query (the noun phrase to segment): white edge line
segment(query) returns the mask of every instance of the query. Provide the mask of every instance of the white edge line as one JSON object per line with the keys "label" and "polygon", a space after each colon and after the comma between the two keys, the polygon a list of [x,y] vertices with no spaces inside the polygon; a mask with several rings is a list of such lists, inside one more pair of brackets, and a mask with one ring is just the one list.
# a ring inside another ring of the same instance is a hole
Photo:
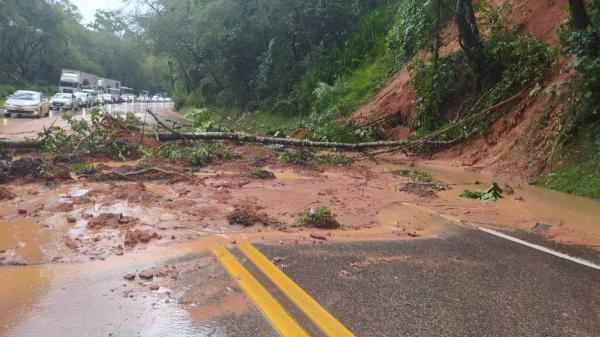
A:
{"label": "white edge line", "polygon": [[600,266],[592,262],[579,258],[574,257],[548,248],[519,239],[494,230],[482,227],[478,227],[479,230],[498,237],[520,244],[543,252],[551,255],[571,261],[576,263],[582,265],[598,270],[600,270]]}

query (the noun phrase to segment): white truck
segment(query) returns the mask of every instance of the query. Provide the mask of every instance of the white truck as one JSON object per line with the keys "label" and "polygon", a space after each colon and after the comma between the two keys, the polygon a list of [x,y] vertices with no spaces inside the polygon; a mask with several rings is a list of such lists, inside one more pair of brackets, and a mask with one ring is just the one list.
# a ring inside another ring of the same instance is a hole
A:
{"label": "white truck", "polygon": [[116,80],[109,79],[103,78],[98,78],[98,88],[102,93],[111,95],[113,99],[113,102],[119,102],[121,99],[122,91],[121,86],[121,82]]}
{"label": "white truck", "polygon": [[63,69],[62,72],[59,84],[59,93],[73,93],[81,91],[84,89],[96,90],[98,83],[98,77],[95,75],[76,70]]}

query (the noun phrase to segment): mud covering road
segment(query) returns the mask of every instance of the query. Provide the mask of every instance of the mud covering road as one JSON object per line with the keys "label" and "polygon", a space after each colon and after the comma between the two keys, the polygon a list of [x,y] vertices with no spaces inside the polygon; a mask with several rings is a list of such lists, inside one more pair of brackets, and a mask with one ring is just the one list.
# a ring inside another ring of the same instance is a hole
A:
{"label": "mud covering road", "polygon": [[[238,246],[249,240],[325,308],[358,336],[598,336],[599,272],[473,230],[473,225],[495,228],[599,263],[598,250],[572,248],[579,244],[597,249],[600,241],[600,203],[431,162],[413,162],[405,158],[339,163],[309,159],[303,164],[281,161],[282,151],[268,147],[227,143],[214,145],[230,155],[196,168],[160,157],[114,162],[114,158],[90,157],[91,174],[58,162],[53,171],[37,172],[37,161],[46,160],[46,154],[24,153],[4,162],[10,168],[31,166],[33,174],[23,176],[11,168],[0,191],[0,336],[276,336],[274,329],[238,283],[211,253],[211,249],[228,247],[240,259]],[[299,224],[299,212],[315,206],[330,206],[341,228],[321,229]],[[465,188],[480,190],[488,186],[498,180],[506,190],[504,198],[487,203],[458,197]],[[232,221],[231,213],[247,214],[252,223]],[[147,167],[163,170],[130,175]],[[431,179],[419,183],[414,176]],[[267,284],[268,291],[278,293]]]}

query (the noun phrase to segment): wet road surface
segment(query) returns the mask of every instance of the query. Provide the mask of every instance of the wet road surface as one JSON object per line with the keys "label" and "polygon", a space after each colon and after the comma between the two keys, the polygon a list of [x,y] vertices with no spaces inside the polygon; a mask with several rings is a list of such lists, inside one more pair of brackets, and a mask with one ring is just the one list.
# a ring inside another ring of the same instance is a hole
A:
{"label": "wet road surface", "polygon": [[[38,119],[32,118],[5,117],[0,111],[0,140],[29,140],[38,138],[39,134],[45,128],[52,126],[57,126],[67,128],[68,124],[62,117],[62,112],[54,110],[50,112],[50,116]],[[102,107],[102,111],[106,111],[113,114],[125,117],[127,113],[134,113],[140,120],[145,121],[150,125],[157,124],[151,116],[146,114],[146,109],[149,109],[159,116],[159,120],[171,126],[173,122],[184,123],[186,118],[175,112],[172,103],[123,103],[121,104],[107,105]],[[90,119],[90,109],[85,108],[77,111],[73,114],[78,118]]]}
{"label": "wet road surface", "polygon": [[[270,260],[331,316],[356,336],[524,336],[535,337],[600,336],[600,271],[587,267],[469,228],[456,226],[450,235],[413,240],[329,243],[306,245],[255,245],[259,252]],[[132,267],[101,261],[86,264],[84,272],[62,265],[52,272],[41,270],[43,277],[57,280],[42,283],[38,300],[8,327],[8,336],[63,336],[75,331],[81,336],[278,336],[272,322],[278,320],[266,313],[265,304],[256,306],[250,289],[240,285],[244,278],[227,271],[215,256],[206,252],[206,246],[201,253],[188,250],[177,256],[165,258],[159,264],[202,261],[179,277],[178,281],[185,287],[163,288],[153,294],[136,290],[135,285],[121,278]],[[326,336],[319,327],[322,314],[312,321],[309,309],[300,308],[288,294],[277,279],[265,274],[266,269],[244,252],[244,244],[224,245],[229,239],[223,239],[220,249],[226,249],[281,305],[309,336]],[[596,252],[589,251],[587,258],[600,260]],[[578,251],[567,247],[552,245],[569,253]],[[136,271],[148,266],[137,262]],[[22,267],[22,273],[34,266]]]}
{"label": "wet road surface", "polygon": [[554,336],[600,336],[600,271],[583,266],[471,229],[461,229],[458,233],[447,238],[392,242],[340,243],[328,243],[307,249],[301,246],[258,246],[268,257],[280,259],[285,266],[284,271],[358,336]]}

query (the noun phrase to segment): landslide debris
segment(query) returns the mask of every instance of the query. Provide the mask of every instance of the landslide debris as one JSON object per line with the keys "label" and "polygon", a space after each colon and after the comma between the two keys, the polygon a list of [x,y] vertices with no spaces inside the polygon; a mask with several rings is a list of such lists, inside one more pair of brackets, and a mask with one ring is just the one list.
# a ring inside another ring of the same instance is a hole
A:
{"label": "landslide debris", "polygon": [[16,194],[6,187],[2,186],[0,186],[0,201],[7,200],[11,200],[15,198],[16,198]]}
{"label": "landslide debris", "polygon": [[132,247],[136,246],[139,243],[147,243],[153,240],[160,240],[162,237],[158,233],[154,232],[149,232],[138,230],[131,231],[127,231],[125,235],[124,244],[125,246]]}
{"label": "landslide debris", "polygon": [[120,214],[108,213],[102,213],[98,215],[89,219],[87,226],[88,229],[117,228],[132,226],[138,222],[139,218],[124,216],[121,212]]}
{"label": "landslide debris", "polygon": [[254,225],[258,223],[266,226],[269,225],[269,216],[265,213],[258,213],[254,210],[237,208],[231,212],[227,215],[227,219],[230,225],[240,225],[245,227],[249,227]]}

